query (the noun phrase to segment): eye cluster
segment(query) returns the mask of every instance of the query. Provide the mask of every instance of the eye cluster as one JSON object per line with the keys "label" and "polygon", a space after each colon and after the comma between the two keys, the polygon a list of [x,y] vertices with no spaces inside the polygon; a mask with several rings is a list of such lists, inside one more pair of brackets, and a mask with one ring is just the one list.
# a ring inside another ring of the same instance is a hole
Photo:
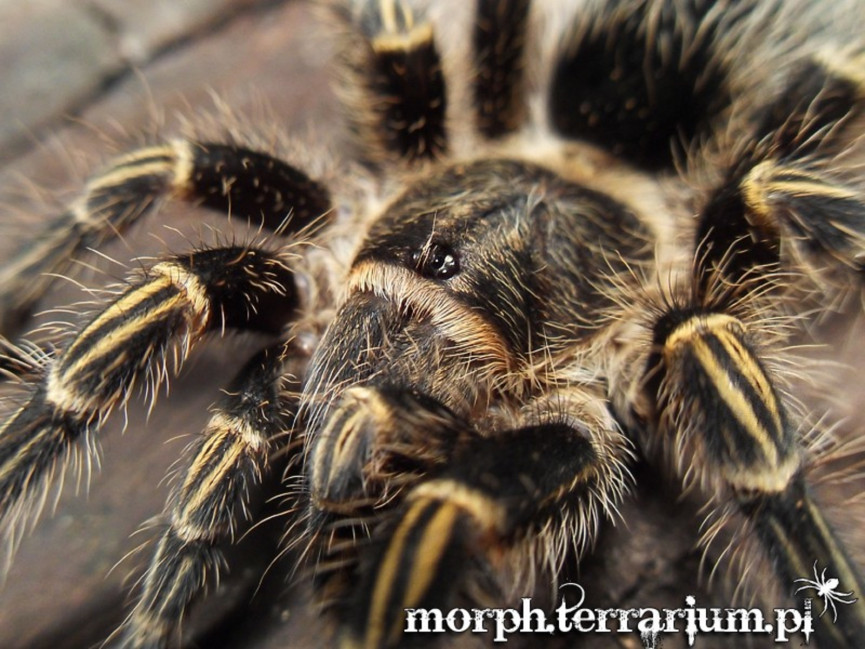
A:
{"label": "eye cluster", "polygon": [[457,275],[461,270],[461,264],[458,252],[449,244],[441,242],[434,242],[412,252],[410,256],[411,265],[422,277],[435,280],[448,280]]}

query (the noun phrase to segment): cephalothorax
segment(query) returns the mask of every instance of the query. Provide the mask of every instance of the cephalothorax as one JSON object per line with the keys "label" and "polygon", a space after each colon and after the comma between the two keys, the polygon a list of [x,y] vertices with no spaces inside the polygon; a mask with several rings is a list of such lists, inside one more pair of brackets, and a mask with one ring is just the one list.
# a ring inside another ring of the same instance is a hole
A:
{"label": "cephalothorax", "polygon": [[732,520],[760,553],[778,593],[802,598],[807,587],[794,588],[816,561],[838,580],[805,581],[844,605],[819,618],[820,647],[855,647],[865,635],[865,579],[812,497],[805,475],[817,421],[787,391],[790,332],[860,291],[865,231],[862,124],[865,105],[865,7],[857,0],[822,12],[806,2],[675,0],[553,3],[478,0],[464,32],[448,33],[445,5],[384,0],[329,3],[329,18],[341,33],[340,67],[348,128],[344,151],[358,182],[334,183],[237,141],[224,144],[182,139],[132,152],[89,181],[80,199],[0,270],[0,327],[13,337],[49,282],[77,254],[131,225],[163,194],[248,218],[274,234],[267,244],[208,248],[166,257],[132,279],[127,288],[49,357],[20,342],[3,359],[8,374],[29,375],[26,397],[0,424],[0,520],[13,542],[57,466],[142,384],[152,393],[202,336],[231,329],[271,333],[275,341],[243,366],[218,404],[165,508],[166,527],[139,588],[139,599],[116,638],[125,647],[165,647],[176,641],[180,620],[218,562],[218,545],[235,533],[272,456],[290,454],[287,545],[301,556],[336,627],[322,642],[365,648],[405,646],[405,610],[493,602],[505,607],[539,580],[555,584],[567,560],[580,557],[635,484],[629,467],[639,458],[660,464],[716,512],[711,537]]}

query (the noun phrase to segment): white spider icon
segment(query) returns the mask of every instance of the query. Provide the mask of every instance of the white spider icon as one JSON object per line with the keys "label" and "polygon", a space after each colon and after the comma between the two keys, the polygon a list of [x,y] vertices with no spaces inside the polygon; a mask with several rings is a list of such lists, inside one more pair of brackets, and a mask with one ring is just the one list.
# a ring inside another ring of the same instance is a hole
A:
{"label": "white spider icon", "polygon": [[816,590],[818,596],[823,598],[824,602],[824,608],[820,615],[821,618],[830,606],[833,612],[833,623],[837,621],[837,612],[836,603],[845,604],[851,604],[857,602],[858,598],[848,599],[844,599],[853,595],[853,591],[845,593],[835,591],[841,582],[836,578],[832,578],[826,579],[826,569],[825,567],[818,577],[817,570],[817,561],[814,562],[814,580],[807,579],[803,578],[794,580],[794,583],[802,582],[806,584],[795,591],[797,593],[804,590],[811,589]]}

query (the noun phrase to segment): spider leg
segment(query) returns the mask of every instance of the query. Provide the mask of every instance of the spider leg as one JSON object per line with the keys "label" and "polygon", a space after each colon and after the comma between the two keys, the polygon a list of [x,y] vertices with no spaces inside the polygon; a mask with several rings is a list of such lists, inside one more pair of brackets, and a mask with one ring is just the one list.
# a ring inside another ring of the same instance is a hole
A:
{"label": "spider leg", "polygon": [[861,276],[865,262],[865,189],[852,175],[842,173],[851,127],[865,116],[865,75],[861,74],[865,54],[844,65],[829,56],[804,60],[792,71],[788,87],[756,115],[758,139],[747,147],[729,169],[726,180],[715,190],[702,211],[697,238],[697,258],[701,266],[700,285],[707,292],[720,275],[733,287],[748,286],[743,280],[758,278],[784,262],[828,272],[846,269]]}
{"label": "spider leg", "polygon": [[[732,312],[758,294],[782,286],[772,279],[778,270],[793,267],[835,272],[845,267],[860,274],[865,230],[865,192],[841,173],[827,170],[845,151],[845,131],[861,118],[865,86],[861,73],[827,58],[801,60],[785,90],[757,112],[757,128],[762,137],[746,147],[701,211],[697,236],[693,302],[670,309],[656,324],[654,334],[661,366],[660,407],[679,440],[698,438],[711,474],[733,497],[764,545],[782,583],[807,573],[807,565],[816,560],[827,566],[819,578],[814,564],[814,576],[821,584],[827,571],[860,592],[865,592],[865,581],[819,510],[802,475],[803,454],[795,427],[776,389],[777,383],[760,358],[759,332]],[[844,610],[838,624],[823,623],[820,643],[834,647],[856,646],[865,632],[865,603],[860,601]]]}
{"label": "spider leg", "polygon": [[142,381],[152,396],[167,374],[170,357],[178,367],[198,340],[209,332],[232,328],[278,332],[297,306],[293,274],[281,256],[258,248],[226,247],[170,257],[155,265],[101,312],[45,367],[41,382],[31,390],[25,403],[0,426],[0,520],[14,539],[16,526],[28,516],[28,506],[49,483],[56,469],[61,468],[78,441],[88,439],[113,409],[124,404]]}
{"label": "spider leg", "polygon": [[438,158],[448,149],[445,119],[447,104],[446,88],[433,26],[405,0],[358,0],[332,5],[335,17],[346,29],[341,58],[346,77],[341,86],[347,115],[359,140],[358,152],[362,159],[373,166],[403,160],[411,162]]}
{"label": "spider leg", "polygon": [[[764,547],[782,584],[793,583],[816,558],[832,573],[859,592],[865,592],[865,582],[815,503],[802,472],[803,454],[796,428],[776,387],[777,381],[757,350],[756,335],[745,322],[731,314],[694,307],[672,308],[654,324],[656,356],[652,362],[651,392],[655,395],[660,439],[664,439],[679,459],[678,470],[716,493],[717,502],[732,501],[750,522],[751,528]],[[824,624],[819,637],[822,647],[856,647],[865,632],[865,601],[845,609],[839,625]]]}
{"label": "spider leg", "polygon": [[402,403],[420,411],[398,415],[399,420],[422,423],[427,417],[435,426],[409,434],[425,437],[444,432],[450,450],[446,462],[441,462],[407,489],[404,499],[386,524],[374,530],[371,546],[361,550],[359,583],[348,596],[341,646],[372,648],[400,646],[412,638],[404,636],[407,608],[444,609],[471,586],[471,576],[477,567],[491,568],[506,560],[529,555],[556,573],[569,547],[581,551],[591,539],[602,515],[612,513],[628,478],[624,463],[629,457],[627,443],[607,411],[604,401],[576,389],[534,403],[529,410],[542,413],[535,423],[485,436],[463,433],[437,425],[442,420],[440,412],[424,413],[430,405],[420,400]]}
{"label": "spider leg", "polygon": [[441,404],[419,393],[389,385],[359,385],[345,391],[320,433],[309,468],[313,508],[321,513],[344,510],[350,511],[371,500],[386,500],[390,495],[379,491],[412,483],[421,476],[447,463],[457,445],[467,436],[475,435],[468,425]]}
{"label": "spider leg", "polygon": [[494,138],[516,130],[523,120],[527,111],[525,96],[524,53],[531,0],[504,1],[500,0],[480,0],[477,4],[477,13],[474,20],[472,37],[474,73],[472,93],[479,131],[487,137]]}
{"label": "spider leg", "polygon": [[295,396],[297,386],[283,386],[287,365],[299,357],[299,351],[288,342],[267,348],[253,357],[233,380],[218,403],[203,433],[185,451],[186,467],[168,499],[164,514],[168,526],[160,537],[149,567],[140,582],[140,595],[135,607],[121,629],[121,646],[130,649],[158,648],[168,646],[172,635],[179,632],[178,621],[184,619],[188,604],[204,589],[208,579],[216,575],[220,562],[218,543],[234,539],[239,523],[250,518],[251,489],[260,483],[268,467],[269,455],[275,436],[285,430],[294,404],[288,403],[286,389],[292,388]]}
{"label": "spider leg", "polygon": [[166,144],[142,149],[118,158],[103,171],[89,180],[79,198],[40,234],[31,240],[7,263],[0,267],[0,334],[11,337],[20,327],[52,280],[52,276],[68,270],[74,258],[123,232],[151,210],[159,199],[166,196],[206,206],[219,212],[261,221],[265,228],[277,231],[284,225],[291,210],[291,231],[297,231],[308,225],[330,208],[327,189],[297,169],[273,157],[234,145],[177,140]]}
{"label": "spider leg", "polygon": [[[339,86],[347,116],[358,139],[358,156],[372,167],[402,162],[413,163],[440,158],[449,151],[448,104],[449,100],[434,23],[406,0],[355,0],[330,4],[338,23],[346,27],[341,50],[342,71],[347,76]],[[526,113],[523,63],[530,1],[504,2],[500,0],[483,0],[477,4],[472,43],[471,99],[479,129],[487,138],[499,137],[518,128]]]}
{"label": "spider leg", "polygon": [[[768,549],[775,568],[785,583],[801,572],[812,556],[821,556],[844,584],[852,586],[859,593],[865,592],[865,582],[840,541],[820,511],[801,476],[797,476],[783,493],[768,495],[755,499],[742,508],[751,521],[758,536]],[[861,599],[845,609],[838,623],[822,625],[818,636],[822,647],[857,647],[865,627],[865,607]]]}
{"label": "spider leg", "polygon": [[731,95],[723,53],[725,33],[734,33],[742,19],[755,8],[755,2],[740,2],[722,9],[714,2],[659,0],[660,1],[622,2],[581,6],[554,62],[548,109],[551,126],[562,135],[594,143],[632,162],[649,169],[672,166],[679,141],[694,141],[710,132],[711,120],[730,105]]}

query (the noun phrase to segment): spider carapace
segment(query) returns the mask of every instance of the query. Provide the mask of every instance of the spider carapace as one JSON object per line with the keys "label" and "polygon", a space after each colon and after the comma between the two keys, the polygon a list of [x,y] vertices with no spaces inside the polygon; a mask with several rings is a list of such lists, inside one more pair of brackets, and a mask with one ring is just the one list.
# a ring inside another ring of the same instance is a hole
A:
{"label": "spider carapace", "polygon": [[674,0],[557,3],[487,0],[461,4],[361,1],[324,3],[339,46],[335,63],[345,112],[344,158],[319,175],[275,151],[257,150],[236,133],[224,143],[184,137],[129,153],[94,175],[68,210],[0,269],[0,327],[12,341],[51,281],[77,257],[135,223],[163,196],[248,218],[270,233],[262,243],[211,247],[167,256],[132,277],[115,299],[49,352],[26,336],[5,344],[5,375],[22,378],[24,396],[0,423],[0,521],[13,547],[55,474],[141,386],[151,395],[202,337],[232,330],[256,330],[275,341],[240,368],[187,457],[164,511],[165,525],[128,617],[113,639],[125,647],[167,647],[178,643],[180,621],[220,562],[219,549],[248,521],[251,497],[274,458],[288,456],[285,539],[333,621],[325,642],[369,649],[431,641],[404,634],[407,609],[446,609],[466,603],[506,606],[541,582],[555,584],[596,538],[637,485],[631,471],[637,462],[653,462],[710,511],[706,545],[717,535],[755,555],[749,590],[765,606],[794,605],[816,561],[847,596],[835,615],[815,619],[820,647],[857,647],[865,636],[861,570],[816,503],[808,477],[818,439],[825,447],[831,425],[795,398],[792,342],[814,322],[859,294],[865,246],[865,183],[862,176],[865,87],[865,7],[857,0],[817,7],[810,2]]}

